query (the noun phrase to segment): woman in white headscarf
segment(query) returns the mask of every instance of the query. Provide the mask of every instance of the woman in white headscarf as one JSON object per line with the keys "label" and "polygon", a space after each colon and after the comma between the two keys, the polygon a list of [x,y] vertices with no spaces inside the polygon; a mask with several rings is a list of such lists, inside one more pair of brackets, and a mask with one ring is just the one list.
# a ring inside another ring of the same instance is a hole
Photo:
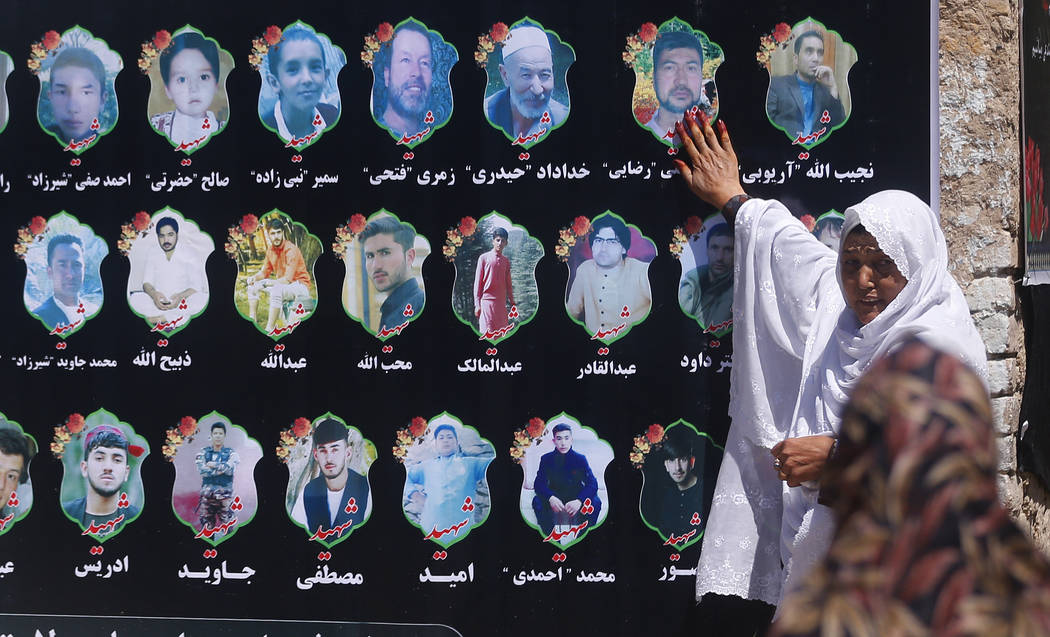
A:
{"label": "woman in white headscarf", "polygon": [[728,223],[735,226],[734,347],[730,407],[731,425],[698,567],[697,598],[709,592],[778,604],[782,596],[827,550],[834,528],[831,510],[817,503],[819,481],[825,461],[833,453],[842,412],[857,379],[874,360],[914,336],[957,356],[985,378],[985,351],[960,289],[947,272],[947,248],[937,220],[927,204],[903,191],[883,191],[846,210],[839,254],[821,243],[778,201],[749,199],[740,185],[737,160],[724,124],[719,120],[717,134],[708,121],[688,119],[678,130],[688,162],[675,160],[682,177],[699,198],[721,208]]}

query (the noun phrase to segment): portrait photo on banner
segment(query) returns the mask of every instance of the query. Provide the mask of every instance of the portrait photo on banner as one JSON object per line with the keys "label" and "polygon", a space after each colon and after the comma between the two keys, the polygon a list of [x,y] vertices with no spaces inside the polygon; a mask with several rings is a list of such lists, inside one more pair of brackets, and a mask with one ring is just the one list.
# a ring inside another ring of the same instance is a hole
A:
{"label": "portrait photo on banner", "polygon": [[680,142],[674,130],[675,122],[683,121],[686,112],[701,113],[712,120],[718,116],[719,102],[715,74],[725,58],[721,47],[710,40],[706,34],[678,18],[671,18],[658,27],[652,22],[644,23],[635,34],[629,35],[623,55],[624,63],[635,72],[635,84],[631,103],[632,113],[637,123],[667,145],[676,145]]}
{"label": "portrait photo on banner", "polygon": [[792,142],[806,148],[811,148],[825,140],[833,131],[843,126],[849,118],[852,111],[852,103],[848,81],[850,69],[859,60],[855,48],[838,33],[813,18],[807,18],[789,28],[785,23],[778,24],[771,34],[764,36],[760,41],[759,59],[769,73],[770,79],[765,105],[766,114],[772,125],[784,132]]}
{"label": "portrait photo on banner", "polygon": [[[168,336],[182,330],[195,317],[204,312],[210,296],[205,267],[206,261],[214,249],[214,243],[210,236],[200,230],[197,223],[184,217],[179,211],[166,207],[152,214],[141,212],[122,228],[122,240],[117,245],[130,261],[130,271],[127,286],[127,301],[133,312],[144,319],[152,330]],[[144,230],[138,230],[144,221],[147,225]]]}
{"label": "portrait photo on banner", "polygon": [[387,22],[381,23],[374,33],[366,36],[362,59],[366,59],[373,73],[373,83],[370,98],[371,114],[377,125],[387,130],[399,145],[411,148],[425,140],[449,121],[453,111],[453,97],[450,84],[450,73],[459,58],[456,48],[439,34],[411,16],[394,26]]}
{"label": "portrait photo on banner", "polygon": [[[845,220],[844,215],[836,210],[832,209],[818,217],[814,222],[812,233],[821,243],[838,252],[841,247],[842,239],[841,235]],[[805,223],[805,216],[803,220]]]}
{"label": "portrait photo on banner", "polygon": [[13,61],[10,55],[4,51],[0,51],[0,133],[5,130],[10,118],[10,109],[9,98],[7,92],[7,80],[14,68]]}
{"label": "portrait photo on banner", "polygon": [[49,332],[63,338],[81,329],[101,308],[104,299],[100,268],[102,260],[108,255],[109,249],[105,241],[88,226],[79,222],[77,218],[63,211],[45,221],[41,218],[34,218],[32,225],[44,226],[33,230],[40,230],[25,247],[23,258],[27,269],[23,298],[27,311],[42,323]]}
{"label": "portrait photo on banner", "polygon": [[41,41],[32,45],[29,66],[41,83],[37,106],[37,118],[42,129],[56,139],[63,149],[78,155],[92,146],[113,129],[118,120],[118,106],[114,80],[123,67],[122,57],[115,51],[110,49],[107,43],[81,27],[76,26],[59,35],[58,31],[47,31]]}
{"label": "portrait photo on banner", "polygon": [[414,422],[413,427],[422,424],[426,427],[415,440],[403,446],[402,437],[398,437],[398,447],[405,453],[395,456],[405,465],[406,477],[402,497],[403,512],[410,523],[420,528],[424,540],[430,540],[445,548],[463,539],[476,527],[481,525],[487,518],[491,509],[491,497],[487,476],[488,466],[495,457],[495,447],[472,427],[464,425],[452,415],[444,412],[425,423]]}
{"label": "portrait photo on banner", "polygon": [[610,343],[626,335],[633,326],[641,322],[648,316],[652,306],[652,295],[648,272],[650,262],[656,257],[657,250],[655,242],[642,234],[638,227],[627,223],[617,214],[607,211],[590,220],[582,216],[576,217],[571,227],[561,230],[560,247],[567,247],[567,252],[561,249],[562,257],[569,268],[564,300],[566,310],[572,320],[582,326],[595,340]]}
{"label": "portrait photo on banner", "polygon": [[727,334],[732,328],[734,238],[733,230],[719,213],[709,217],[697,228],[691,227],[700,220],[694,216],[688,219],[682,235],[684,242],[678,258],[682,267],[678,287],[678,300],[681,310],[688,316],[695,319],[704,332],[720,336]]}
{"label": "portrait photo on banner", "polygon": [[244,428],[234,424],[226,417],[216,412],[211,412],[198,420],[188,416],[181,418],[176,426],[168,429],[164,456],[175,467],[175,478],[172,490],[172,508],[176,517],[193,531],[194,537],[215,546],[229,538],[253,519],[258,508],[258,497],[254,476],[255,465],[263,455],[261,444],[249,436]]}
{"label": "portrait photo on banner", "polygon": [[235,65],[233,56],[215,41],[189,24],[171,34],[165,30],[157,31],[151,42],[150,54],[144,52],[139,61],[139,68],[149,77],[150,89],[146,112],[152,129],[166,138],[179,151],[189,155],[205,145],[211,137],[224,129],[230,118],[231,109],[225,82]]}
{"label": "portrait photo on banner", "polygon": [[563,549],[583,539],[586,534],[603,523],[608,514],[610,500],[604,472],[614,456],[612,446],[592,429],[581,425],[579,421],[564,412],[546,421],[542,434],[524,450],[523,456],[519,461],[523,471],[523,481],[519,502],[520,513],[527,524],[538,530],[543,540]]}
{"label": "portrait photo on banner", "polygon": [[491,126],[503,132],[513,145],[526,149],[547,138],[550,132],[564,124],[569,116],[570,100],[567,78],[569,67],[575,62],[576,56],[572,47],[553,31],[545,29],[539,22],[526,17],[508,26],[502,22],[494,24],[489,32],[479,38],[479,47],[474,59],[486,70],[487,79],[483,103],[484,114]]}
{"label": "portrait photo on banner", "polygon": [[665,545],[681,550],[701,540],[705,529],[718,472],[722,457],[722,449],[705,433],[698,432],[690,423],[679,420],[664,428],[657,424],[651,425],[645,434],[636,438],[631,460],[642,472],[643,484],[640,495],[639,506],[643,522],[657,533]]}
{"label": "portrait photo on banner", "polygon": [[30,464],[38,451],[38,445],[34,437],[24,431],[18,423],[10,420],[0,412],[0,535],[10,531],[16,523],[30,513],[34,500],[33,487],[30,475]]}
{"label": "portrait photo on banner", "polygon": [[538,310],[539,296],[535,275],[536,265],[544,254],[542,243],[530,234],[524,226],[515,224],[508,218],[493,210],[476,221],[470,217],[463,217],[457,226],[449,230],[444,251],[445,257],[455,264],[456,277],[453,285],[452,304],[456,317],[471,328],[480,339],[494,344],[510,336],[520,326],[532,320]]}
{"label": "portrait photo on banner", "polygon": [[354,530],[368,521],[373,507],[368,472],[377,455],[375,444],[363,437],[362,432],[329,412],[311,421],[305,418],[296,418],[291,428],[282,432],[279,459],[288,465],[289,477],[284,503],[287,514],[294,523],[304,529],[308,538],[330,547],[348,538]]}
{"label": "portrait photo on banner", "polygon": [[85,417],[78,413],[69,414],[64,424],[56,427],[51,447],[53,455],[63,463],[63,475],[59,495],[60,505],[67,518],[75,522],[82,532],[101,542],[117,534],[140,515],[145,501],[141,470],[141,465],[149,454],[149,443],[128,424],[120,421],[116,415],[102,408]]}
{"label": "portrait photo on banner", "polygon": [[316,142],[324,132],[335,126],[341,115],[341,100],[338,85],[338,75],[346,63],[346,56],[342,49],[334,45],[327,35],[317,32],[308,24],[298,21],[282,29],[274,25],[269,26],[264,34],[253,42],[253,53],[250,57],[252,65],[260,73],[261,85],[258,102],[258,112],[263,125],[278,136],[288,147],[301,150]]}
{"label": "portrait photo on banner", "polygon": [[318,293],[314,275],[314,266],[323,249],[320,239],[309,232],[306,226],[279,210],[275,209],[258,217],[252,214],[244,215],[239,222],[228,229],[227,254],[237,265],[237,274],[233,292],[235,308],[240,315],[252,323],[255,327],[275,340],[290,333],[304,321],[312,316],[318,301]]}
{"label": "portrait photo on banner", "polygon": [[366,218],[360,214],[354,214],[346,224],[337,228],[337,236],[334,248],[344,263],[345,274],[342,292],[342,303],[347,315],[362,325],[365,330],[383,340],[399,334],[423,312],[426,302],[422,266],[431,250],[430,242],[411,225],[385,209],[380,209]]}

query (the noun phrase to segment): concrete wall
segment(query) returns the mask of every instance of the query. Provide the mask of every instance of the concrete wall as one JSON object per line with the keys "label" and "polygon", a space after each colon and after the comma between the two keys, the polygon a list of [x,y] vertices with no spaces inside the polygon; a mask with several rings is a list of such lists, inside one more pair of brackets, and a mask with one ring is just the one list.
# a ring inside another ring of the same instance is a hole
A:
{"label": "concrete wall", "polygon": [[941,218],[949,249],[949,268],[964,290],[977,326],[987,347],[993,408],[999,439],[1001,497],[1011,514],[1045,552],[1050,554],[1050,498],[1037,481],[1017,472],[1016,443],[1021,392],[1024,378],[1025,355],[1016,288],[1024,246],[1019,238],[1022,216],[1021,207],[1020,32],[1020,0],[940,0],[939,37]]}

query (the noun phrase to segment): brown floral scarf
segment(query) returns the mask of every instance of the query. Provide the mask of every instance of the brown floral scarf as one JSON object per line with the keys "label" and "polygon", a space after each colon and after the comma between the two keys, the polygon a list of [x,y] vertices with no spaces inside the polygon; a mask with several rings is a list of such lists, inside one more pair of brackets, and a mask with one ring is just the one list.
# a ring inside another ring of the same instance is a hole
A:
{"label": "brown floral scarf", "polygon": [[957,359],[914,340],[877,363],[857,385],[843,418],[837,454],[826,466],[821,499],[834,508],[839,527],[827,557],[784,602],[772,634],[870,637],[933,635],[997,637],[1032,637],[1050,635],[1050,563],[1014,524],[998,502],[994,435],[987,392],[978,377]]}

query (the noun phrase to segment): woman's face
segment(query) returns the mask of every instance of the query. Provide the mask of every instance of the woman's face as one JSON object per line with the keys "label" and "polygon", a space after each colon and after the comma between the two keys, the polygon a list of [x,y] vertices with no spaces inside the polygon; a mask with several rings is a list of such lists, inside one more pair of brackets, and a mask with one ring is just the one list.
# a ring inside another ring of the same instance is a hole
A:
{"label": "woman's face", "polygon": [[217,74],[205,57],[198,49],[188,48],[179,52],[172,58],[168,82],[165,88],[166,95],[175,103],[178,112],[193,117],[203,117],[211,104],[217,88]]}
{"label": "woman's face", "polygon": [[885,309],[887,305],[895,299],[907,283],[907,279],[902,275],[893,260],[884,253],[873,236],[862,229],[855,229],[846,237],[839,256],[841,268],[842,285],[847,305],[853,310],[862,325],[867,325]]}

